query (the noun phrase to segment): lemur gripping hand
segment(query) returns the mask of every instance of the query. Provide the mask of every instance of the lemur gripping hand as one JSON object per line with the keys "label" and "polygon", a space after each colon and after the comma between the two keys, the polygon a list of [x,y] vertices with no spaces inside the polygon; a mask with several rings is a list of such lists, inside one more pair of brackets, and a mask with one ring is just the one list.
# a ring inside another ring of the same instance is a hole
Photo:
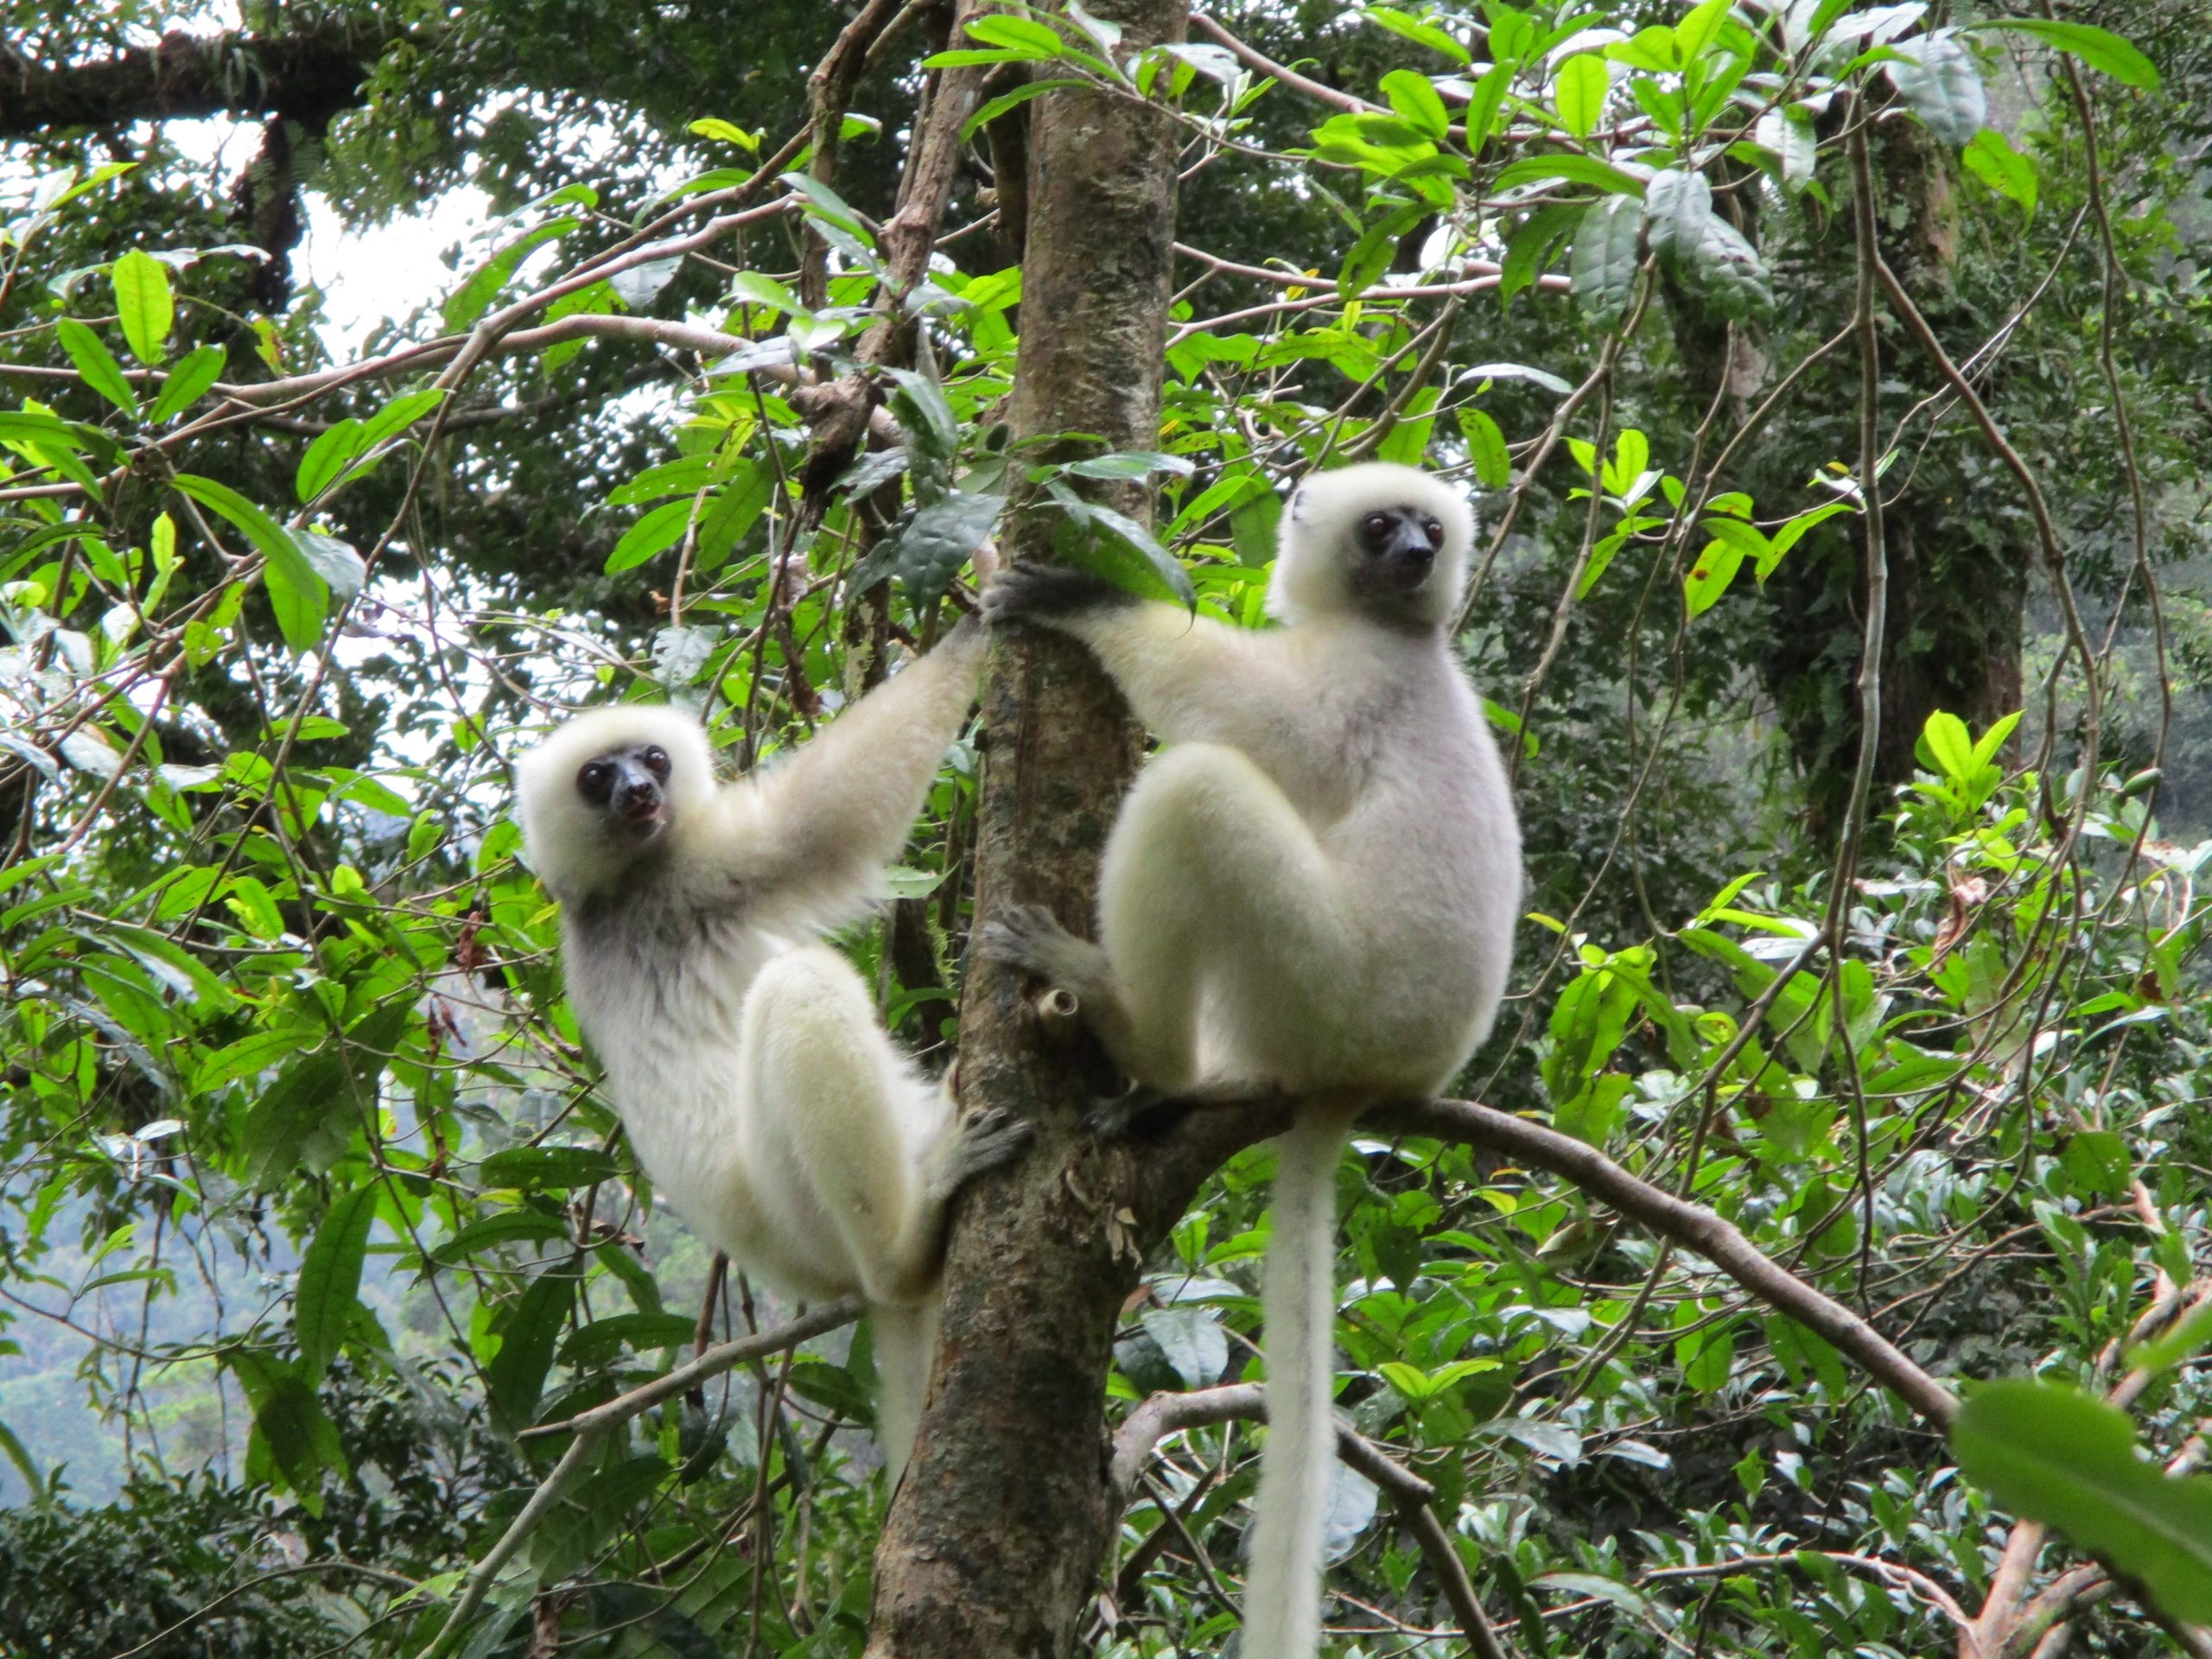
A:
{"label": "lemur gripping hand", "polygon": [[1084,570],[1024,561],[1002,569],[982,594],[982,613],[987,625],[995,628],[1018,622],[1052,627],[1096,612],[1137,605],[1137,598],[1102,577]]}

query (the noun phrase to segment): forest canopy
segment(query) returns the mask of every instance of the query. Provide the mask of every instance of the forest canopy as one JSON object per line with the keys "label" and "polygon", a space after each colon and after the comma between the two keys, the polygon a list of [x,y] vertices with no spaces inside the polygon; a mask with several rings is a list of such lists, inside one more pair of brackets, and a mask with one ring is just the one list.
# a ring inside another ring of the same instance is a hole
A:
{"label": "forest canopy", "polygon": [[521,853],[513,762],[573,710],[632,700],[697,710],[729,772],[772,766],[961,623],[995,568],[1042,559],[1257,629],[1290,485],[1360,459],[1427,467],[1473,505],[1473,574],[1451,635],[1512,772],[1528,866],[1515,969],[1497,1030],[1446,1096],[1371,1113],[1340,1163],[1326,1650],[1334,1655],[2212,1654],[2212,1009],[2197,880],[2212,853],[2206,464],[2212,453],[2212,6],[2204,0],[1465,0],[676,4],[261,5],[4,0],[0,112],[0,1651],[29,1655],[1160,1655],[1232,1650],[1266,1404],[1258,1283],[1284,1100],[1168,1116],[1126,1141],[1084,1127],[1112,1077],[969,937],[1016,899],[1090,916],[1103,837],[1145,741],[1097,664],[1070,641],[1005,635],[876,912],[836,936],[893,1034],[969,1107],[1019,1113],[1034,1140],[954,1207],[936,1382],[912,1467],[892,1483],[874,1443],[875,1335],[850,1303],[804,1308],[723,1268],[639,1167],[563,986],[556,907]]}

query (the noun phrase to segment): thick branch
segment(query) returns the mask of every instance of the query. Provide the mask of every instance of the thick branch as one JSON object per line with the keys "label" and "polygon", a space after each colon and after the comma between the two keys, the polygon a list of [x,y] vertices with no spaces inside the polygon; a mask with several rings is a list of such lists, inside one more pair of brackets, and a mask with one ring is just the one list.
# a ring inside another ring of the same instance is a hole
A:
{"label": "thick branch", "polygon": [[1376,1121],[1395,1129],[1491,1147],[1519,1161],[1549,1170],[1654,1231],[1703,1256],[1762,1302],[1816,1332],[1938,1427],[1948,1431],[1958,1408],[1955,1395],[1889,1342],[1865,1319],[1771,1261],[1731,1224],[1709,1209],[1684,1201],[1637,1178],[1592,1147],[1552,1129],[1474,1102],[1440,1100],[1374,1114]]}
{"label": "thick branch", "polygon": [[[1596,1148],[1555,1130],[1477,1103],[1446,1099],[1394,1105],[1371,1112],[1364,1121],[1387,1131],[1435,1137],[1495,1149],[1513,1161],[1556,1174],[1659,1236],[1702,1256],[1764,1304],[1816,1332],[1942,1430],[1947,1431],[1958,1407],[1952,1392],[1884,1338],[1869,1322],[1770,1260],[1733,1225],[1709,1209],[1682,1200],[1634,1175]],[[1234,1153],[1287,1128],[1294,1102],[1274,1097],[1213,1103],[1192,1111],[1161,1140],[1141,1146],[1141,1177],[1135,1208],[1147,1224],[1165,1215],[1169,1224],[1205,1175]]]}
{"label": "thick branch", "polygon": [[111,57],[77,65],[0,64],[0,137],[22,137],[59,128],[118,126],[143,119],[201,118],[225,112],[244,115],[280,115],[319,126],[339,111],[357,105],[367,73],[391,43],[406,37],[406,31],[327,26],[270,37],[234,33],[201,38],[171,31],[156,47],[130,48]]}

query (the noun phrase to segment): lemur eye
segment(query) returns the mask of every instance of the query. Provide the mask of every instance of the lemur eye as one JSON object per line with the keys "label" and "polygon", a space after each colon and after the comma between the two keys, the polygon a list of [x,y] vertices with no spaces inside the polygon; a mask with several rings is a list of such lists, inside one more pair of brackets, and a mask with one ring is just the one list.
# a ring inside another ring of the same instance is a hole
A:
{"label": "lemur eye", "polygon": [[1443,529],[1440,522],[1433,518],[1428,518],[1424,522],[1425,535],[1432,545],[1440,545],[1443,538]]}
{"label": "lemur eye", "polygon": [[658,746],[650,746],[642,752],[641,758],[643,763],[657,779],[664,783],[667,781],[671,770],[671,760],[665,751]]}
{"label": "lemur eye", "polygon": [[605,760],[595,760],[586,764],[577,776],[576,785],[580,793],[588,800],[596,804],[605,805],[611,798],[615,768]]}
{"label": "lemur eye", "polygon": [[1362,530],[1371,537],[1380,537],[1387,533],[1390,525],[1389,516],[1380,512],[1368,514],[1362,523]]}

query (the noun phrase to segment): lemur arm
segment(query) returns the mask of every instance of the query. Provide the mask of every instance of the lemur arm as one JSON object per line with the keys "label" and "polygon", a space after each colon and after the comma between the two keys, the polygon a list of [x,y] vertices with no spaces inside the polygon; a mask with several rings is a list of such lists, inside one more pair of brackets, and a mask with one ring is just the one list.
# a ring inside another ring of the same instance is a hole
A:
{"label": "lemur arm", "polygon": [[795,752],[725,787],[721,806],[729,873],[760,898],[775,900],[810,920],[842,920],[868,893],[882,868],[899,855],[950,744],[957,734],[974,698],[986,642],[978,625],[966,620],[934,648],[856,702]]}
{"label": "lemur arm", "polygon": [[1147,729],[1168,741],[1215,741],[1248,747],[1251,738],[1238,718],[1252,709],[1294,709],[1305,701],[1277,639],[1192,614],[1177,605],[1143,600],[1086,572],[1024,563],[1002,571],[984,595],[985,619],[995,627],[1015,621],[1048,627],[1079,639],[1096,654]]}

